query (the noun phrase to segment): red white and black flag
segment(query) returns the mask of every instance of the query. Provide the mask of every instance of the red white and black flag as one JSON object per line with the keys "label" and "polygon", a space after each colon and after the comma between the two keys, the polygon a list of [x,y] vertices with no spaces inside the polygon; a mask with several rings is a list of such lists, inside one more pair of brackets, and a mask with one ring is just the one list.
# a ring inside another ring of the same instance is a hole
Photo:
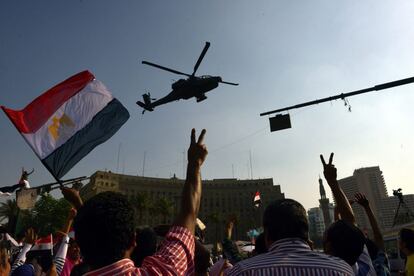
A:
{"label": "red white and black flag", "polygon": [[30,250],[31,251],[52,251],[53,249],[53,238],[51,234],[47,236],[39,239],[38,239]]}
{"label": "red white and black flag", "polygon": [[[64,175],[84,157],[97,146],[106,141],[117,132],[120,128],[129,118],[129,113],[123,105],[116,99],[112,95],[103,83],[95,79],[94,75],[88,71],[83,71],[56,85],[35,99],[22,110],[13,110],[3,106],[1,107],[18,131],[56,179],[60,179]],[[24,180],[21,185],[29,185]]]}
{"label": "red white and black flag", "polygon": [[253,202],[255,207],[259,207],[261,203],[261,200],[260,193],[258,190],[255,194]]}

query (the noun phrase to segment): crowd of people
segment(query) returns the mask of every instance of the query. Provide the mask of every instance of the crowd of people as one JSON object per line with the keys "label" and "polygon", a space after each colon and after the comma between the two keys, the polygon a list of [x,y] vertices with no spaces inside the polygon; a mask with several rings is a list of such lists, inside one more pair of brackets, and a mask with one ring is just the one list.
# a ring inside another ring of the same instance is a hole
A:
{"label": "crowd of people", "polygon": [[[336,205],[335,221],[325,231],[323,243],[323,251],[313,249],[313,244],[309,237],[309,225],[305,208],[294,199],[285,199],[275,200],[265,207],[263,218],[263,232],[256,238],[254,253],[247,257],[241,254],[236,244],[232,239],[233,221],[228,222],[224,239],[222,243],[223,254],[215,258],[203,243],[203,238],[196,230],[196,222],[202,195],[201,168],[208,154],[204,141],[205,129],[196,140],[196,133],[194,128],[191,132],[191,141],[188,151],[188,160],[186,180],[183,187],[180,208],[178,214],[171,225],[164,225],[153,228],[137,228],[134,209],[125,196],[112,192],[103,192],[83,202],[77,190],[70,188],[61,189],[64,198],[71,203],[73,208],[68,215],[67,222],[57,236],[53,258],[48,258],[43,255],[35,254],[36,232],[32,229],[27,229],[23,245],[15,255],[3,245],[0,249],[0,276],[7,275],[15,276],[32,275],[85,275],[89,276],[132,275],[320,275],[357,276],[369,275],[391,275],[389,262],[384,245],[384,240],[376,219],[365,196],[359,193],[352,199],[347,198],[337,182],[337,171],[333,163],[333,153],[327,163],[321,154],[321,158],[325,178],[333,194]],[[414,275],[414,231],[403,228],[399,234],[399,249],[407,256],[405,269],[399,275]],[[370,240],[357,226],[351,204],[361,205],[370,221],[374,237]],[[69,235],[73,226],[74,236]],[[158,242],[160,235],[163,241]]]}

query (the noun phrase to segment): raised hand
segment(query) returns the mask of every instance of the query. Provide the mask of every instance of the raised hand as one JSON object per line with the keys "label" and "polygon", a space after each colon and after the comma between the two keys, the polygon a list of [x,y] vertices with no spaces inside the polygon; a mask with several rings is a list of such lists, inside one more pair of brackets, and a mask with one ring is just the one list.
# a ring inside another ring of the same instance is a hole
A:
{"label": "raised hand", "polygon": [[355,197],[355,201],[360,205],[365,208],[368,208],[369,206],[369,202],[365,195],[361,193],[356,193],[354,197]]}
{"label": "raised hand", "polygon": [[203,142],[206,131],[204,128],[196,142],[196,134],[195,129],[192,129],[191,134],[191,143],[188,152],[188,158],[187,175],[182,195],[181,208],[176,220],[175,225],[183,226],[189,229],[193,234],[195,229],[195,224],[200,205],[202,189],[201,176],[201,167],[208,153],[207,149]]}
{"label": "raised hand", "polygon": [[0,275],[9,275],[10,269],[11,269],[10,262],[10,258],[6,248],[2,247],[0,247]]}
{"label": "raised hand", "polygon": [[83,203],[78,191],[72,188],[63,187],[62,186],[61,191],[65,199],[71,203],[74,208],[79,209],[83,204]]}
{"label": "raised hand", "polygon": [[337,179],[337,170],[333,164],[333,159],[334,153],[330,153],[329,163],[327,165],[322,154],[320,156],[321,161],[323,165],[324,171],[324,175],[327,182],[330,187],[335,200],[337,205],[338,212],[343,220],[351,224],[355,224],[355,217],[352,209],[348,200],[343,191],[339,185]]}
{"label": "raised hand", "polygon": [[234,225],[234,221],[235,220],[231,219],[226,223],[226,227],[225,232],[227,238],[230,239],[231,239],[232,235],[232,233]]}
{"label": "raised hand", "polygon": [[195,129],[192,129],[191,134],[191,142],[190,146],[188,150],[188,163],[192,165],[196,165],[200,167],[203,163],[205,160],[208,153],[206,146],[203,143],[203,141],[206,131],[207,130],[203,129],[197,141],[196,140],[196,134]]}
{"label": "raised hand", "polygon": [[324,170],[323,174],[324,173],[325,178],[327,181],[329,185],[336,183],[337,179],[337,170],[333,164],[332,164],[334,153],[331,153],[330,155],[329,162],[327,165],[322,154],[320,156],[321,161],[323,165]]}
{"label": "raised hand", "polygon": [[25,233],[25,237],[24,239],[25,243],[30,244],[35,244],[35,243],[37,239],[37,235],[34,229],[32,228],[28,228]]}

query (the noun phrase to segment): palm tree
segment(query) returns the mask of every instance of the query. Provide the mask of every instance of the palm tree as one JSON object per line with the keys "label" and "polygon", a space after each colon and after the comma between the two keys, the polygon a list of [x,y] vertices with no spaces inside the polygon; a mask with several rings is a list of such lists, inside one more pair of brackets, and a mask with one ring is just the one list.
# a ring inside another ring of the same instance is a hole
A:
{"label": "palm tree", "polygon": [[172,214],[174,205],[175,204],[166,198],[162,197],[157,200],[155,206],[154,204],[155,213],[162,216],[163,220],[163,223],[168,223],[168,219]]}
{"label": "palm tree", "polygon": [[8,220],[6,228],[8,233],[14,233],[15,226],[16,226],[19,209],[15,200],[8,199],[5,203],[1,203],[0,208],[0,222],[4,221],[6,219]]}
{"label": "palm tree", "polygon": [[138,214],[138,223],[141,224],[142,224],[143,215],[149,208],[150,204],[150,200],[148,194],[145,192],[138,192],[131,200],[130,199],[131,203],[137,212]]}
{"label": "palm tree", "polygon": [[207,218],[210,223],[214,223],[215,225],[215,231],[216,229],[215,238],[215,242],[219,241],[218,240],[218,229],[219,231],[218,224],[219,224],[221,220],[221,216],[219,212],[215,211],[211,213],[210,213]]}
{"label": "palm tree", "polygon": [[149,205],[148,209],[148,213],[150,217],[150,224],[153,224],[154,223],[154,219],[158,217],[159,215],[159,211],[157,207],[156,209],[156,204],[153,203],[155,202],[151,202]]}

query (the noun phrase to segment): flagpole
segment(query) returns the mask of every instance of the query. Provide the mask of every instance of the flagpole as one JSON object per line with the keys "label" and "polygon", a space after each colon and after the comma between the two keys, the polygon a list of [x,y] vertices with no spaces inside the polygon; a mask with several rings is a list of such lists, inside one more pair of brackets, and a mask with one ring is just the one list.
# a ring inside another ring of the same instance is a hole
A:
{"label": "flagpole", "polygon": [[42,163],[53,177],[59,185],[61,189],[62,188],[64,187],[64,186],[61,180],[55,176],[47,164],[43,162],[44,161],[39,158],[40,159]]}
{"label": "flagpole", "polygon": [[[81,177],[79,177],[65,180],[61,180],[62,185],[67,185],[72,183],[73,182],[81,181],[89,179],[89,177],[83,176]],[[59,182],[52,182],[54,183],[50,183],[44,184],[33,188],[41,188],[56,185],[54,184],[59,184]]]}

